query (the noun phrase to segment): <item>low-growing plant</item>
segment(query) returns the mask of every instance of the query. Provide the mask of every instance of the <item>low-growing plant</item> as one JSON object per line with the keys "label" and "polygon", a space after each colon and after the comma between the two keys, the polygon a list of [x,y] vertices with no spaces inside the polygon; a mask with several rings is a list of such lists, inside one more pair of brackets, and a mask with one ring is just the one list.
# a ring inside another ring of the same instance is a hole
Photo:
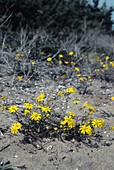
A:
{"label": "low-growing plant", "polygon": [[[31,141],[35,141],[40,140],[44,138],[55,138],[71,140],[72,139],[80,140],[86,139],[92,136],[94,137],[97,136],[97,131],[94,129],[98,128],[102,129],[104,126],[104,120],[99,118],[95,120],[92,116],[96,111],[96,109],[87,102],[81,103],[81,101],[77,99],[76,100],[76,95],[77,91],[74,87],[69,87],[63,90],[59,90],[56,94],[53,94],[53,98],[52,98],[44,92],[43,94],[43,92],[38,96],[36,98],[35,102],[33,103],[26,101],[23,104],[23,108],[20,108],[16,105],[12,105],[7,108],[10,113],[13,114],[16,119],[16,122],[12,125],[10,129],[12,134],[16,134],[19,132],[23,134],[25,138],[28,138],[30,142]],[[73,99],[74,98],[72,101],[74,105],[74,107],[78,108],[78,113],[74,113],[68,105],[69,100]]]}

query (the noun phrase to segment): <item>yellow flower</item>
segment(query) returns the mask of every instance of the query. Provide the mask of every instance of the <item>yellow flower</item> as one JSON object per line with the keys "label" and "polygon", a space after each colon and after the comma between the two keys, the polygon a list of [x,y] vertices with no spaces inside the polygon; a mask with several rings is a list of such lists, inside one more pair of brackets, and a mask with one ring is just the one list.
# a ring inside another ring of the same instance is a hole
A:
{"label": "yellow flower", "polygon": [[61,66],[63,62],[60,60],[59,59],[59,63]]}
{"label": "yellow flower", "polygon": [[66,89],[65,92],[66,93],[76,93],[76,89],[72,87],[70,87]]}
{"label": "yellow flower", "polygon": [[48,60],[46,61],[51,62],[52,60],[52,58],[50,57],[46,59]]}
{"label": "yellow flower", "polygon": [[10,113],[15,113],[18,109],[19,108],[15,105],[11,106],[8,108],[8,109]]}
{"label": "yellow flower", "polygon": [[24,115],[30,114],[30,110],[25,109],[24,111]]}
{"label": "yellow flower", "polygon": [[64,61],[64,62],[66,65],[70,63],[68,61]]}
{"label": "yellow flower", "polygon": [[67,121],[68,125],[69,128],[74,128],[75,126],[75,121],[71,118],[69,116],[68,123]]}
{"label": "yellow flower", "polygon": [[110,61],[110,64],[113,68],[114,66],[114,61]]}
{"label": "yellow flower", "polygon": [[47,101],[50,102],[51,100],[51,98],[47,98]]}
{"label": "yellow flower", "polygon": [[93,111],[90,111],[89,114],[92,115],[93,113]]}
{"label": "yellow flower", "polygon": [[56,127],[53,129],[56,131],[59,129]]}
{"label": "yellow flower", "polygon": [[88,135],[92,135],[92,129],[88,124],[86,131],[86,132]]}
{"label": "yellow flower", "polygon": [[23,54],[18,53],[17,52],[16,57],[23,57],[25,55]]}
{"label": "yellow flower", "polygon": [[0,99],[4,101],[8,98],[5,96],[1,96]]}
{"label": "yellow flower", "polygon": [[36,108],[40,108],[40,109],[44,106],[40,105],[37,105]]}
{"label": "yellow flower", "polygon": [[45,96],[45,95],[46,94],[42,93],[37,97],[36,101],[38,102],[42,102],[44,100]]}
{"label": "yellow flower", "polygon": [[73,114],[75,113],[69,111],[68,114],[71,116],[75,116],[77,114]]}
{"label": "yellow flower", "polygon": [[50,116],[49,112],[48,114],[46,114],[45,118],[46,116],[46,118],[50,117]]}
{"label": "yellow flower", "polygon": [[92,129],[89,125],[83,124],[85,125],[80,125],[80,128],[79,128],[81,132],[81,133],[85,135],[87,132],[88,135],[92,135]]}
{"label": "yellow flower", "polygon": [[33,65],[36,63],[33,61],[30,63]]}
{"label": "yellow flower", "polygon": [[59,77],[63,79],[66,78],[67,78],[67,74],[65,73],[64,73]]}
{"label": "yellow flower", "polygon": [[72,52],[71,50],[68,54],[68,55],[73,56],[74,54],[73,50]]}
{"label": "yellow flower", "polygon": [[74,101],[73,99],[73,104],[77,104],[81,101],[77,99],[76,99]]}
{"label": "yellow flower", "polygon": [[[84,102],[84,107],[90,110],[90,112],[95,112],[96,112],[95,108],[87,103],[88,102]],[[90,114],[91,114],[92,113],[90,113]]]}
{"label": "yellow flower", "polygon": [[84,107],[89,109],[91,106],[86,102],[84,102]]}
{"label": "yellow flower", "polygon": [[20,76],[19,76],[16,78],[20,81],[22,81],[23,78]]}
{"label": "yellow flower", "polygon": [[33,112],[31,116],[30,117],[31,119],[37,121],[41,119],[41,114],[37,113],[38,112]]}
{"label": "yellow flower", "polygon": [[101,59],[100,61],[99,59],[99,62],[102,66],[104,64]]}
{"label": "yellow flower", "polygon": [[84,78],[80,77],[82,78],[79,78],[79,81],[84,81]]}
{"label": "yellow flower", "polygon": [[82,134],[86,134],[87,126],[85,125],[80,125],[79,131],[80,130]]}
{"label": "yellow flower", "polygon": [[97,128],[103,128],[104,126],[104,120],[102,119],[94,119],[92,122],[92,126],[95,128],[99,127]]}
{"label": "yellow flower", "polygon": [[107,56],[105,58],[107,62],[109,60],[109,56]]}
{"label": "yellow flower", "polygon": [[78,77],[82,76],[80,75],[82,74],[77,74]]}
{"label": "yellow flower", "polygon": [[24,105],[26,108],[31,110],[33,108],[33,104],[26,102],[25,101]]}
{"label": "yellow flower", "polygon": [[64,95],[63,94],[63,92],[62,91],[58,91],[57,95],[60,96]]}
{"label": "yellow flower", "polygon": [[[69,128],[74,128],[75,126],[75,122],[70,115],[69,117],[65,116],[64,118],[60,123],[62,125],[66,125],[67,124]],[[59,126],[62,128],[64,126]]]}
{"label": "yellow flower", "polygon": [[111,100],[114,101],[114,96],[113,97],[112,95]]}
{"label": "yellow flower", "polygon": [[47,112],[51,112],[51,108],[47,106],[42,106],[41,108],[42,112],[49,113]]}
{"label": "yellow flower", "polygon": [[59,54],[59,58],[63,58],[63,55],[61,54]]}
{"label": "yellow flower", "polygon": [[91,76],[88,76],[88,79],[91,79]]}
{"label": "yellow flower", "polygon": [[92,112],[96,112],[95,108],[92,106],[90,108],[91,113]]}
{"label": "yellow flower", "polygon": [[44,51],[43,53],[41,50],[40,55],[44,55]]}
{"label": "yellow flower", "polygon": [[67,117],[65,115],[64,119],[60,122],[61,125],[65,125],[67,122]]}
{"label": "yellow flower", "polygon": [[103,64],[103,66],[105,69],[106,70],[110,69],[109,68],[108,64]]}
{"label": "yellow flower", "polygon": [[78,72],[80,72],[80,69],[77,67],[75,67],[75,70]]}
{"label": "yellow flower", "polygon": [[112,125],[111,130],[114,130],[114,126],[113,127]]}
{"label": "yellow flower", "polygon": [[95,69],[94,72],[100,72],[100,69]]}
{"label": "yellow flower", "polygon": [[76,62],[71,61],[71,65],[73,66],[77,63]]}
{"label": "yellow flower", "polygon": [[12,125],[11,130],[12,134],[17,134],[20,129],[21,129],[22,125],[18,122],[17,122]]}

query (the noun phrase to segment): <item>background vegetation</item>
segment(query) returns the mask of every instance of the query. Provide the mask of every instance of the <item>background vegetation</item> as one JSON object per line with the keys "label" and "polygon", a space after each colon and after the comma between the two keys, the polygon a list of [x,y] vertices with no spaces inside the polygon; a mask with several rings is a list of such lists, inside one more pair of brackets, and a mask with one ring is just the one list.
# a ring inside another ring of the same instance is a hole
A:
{"label": "background vegetation", "polygon": [[[1,20],[7,19],[4,17],[7,17],[11,15],[10,20],[10,25],[12,29],[12,30],[16,30],[20,29],[20,26],[24,28],[28,26],[30,28],[40,28],[38,27],[44,28],[55,35],[56,36],[61,36],[61,34],[67,35],[72,31],[74,31],[78,33],[82,33],[88,30],[88,29],[97,28],[101,29],[104,32],[110,33],[112,30],[112,26],[113,22],[111,16],[113,11],[113,7],[108,8],[105,2],[100,8],[99,5],[99,0],[93,0],[93,4],[90,4],[88,0],[61,0],[63,1],[55,0],[49,0],[51,1],[43,0],[24,0],[26,1],[20,0],[0,0],[0,16]],[[5,21],[4,27],[8,25],[9,23],[9,19],[6,23]]]}
{"label": "background vegetation", "polygon": [[[108,47],[109,55],[113,54],[112,46],[113,40],[110,38],[114,35],[113,27],[112,12],[114,11],[113,7],[108,8],[105,2],[100,8],[99,5],[99,0],[93,0],[93,3],[91,3],[87,0],[61,0],[63,1],[55,0],[49,0],[51,1],[43,0],[0,0],[0,33],[1,35],[0,40],[0,44],[4,43],[9,44],[14,52],[20,44],[19,34],[22,34],[21,38],[26,39],[26,41],[35,40],[34,49],[34,56],[37,55],[35,52],[37,48],[42,48],[49,52],[50,48],[53,53],[57,52],[58,47],[62,44],[62,48],[66,48],[71,51],[78,42],[78,47],[76,47],[77,53],[80,53],[80,51],[89,51],[94,50],[97,52],[106,53]],[[24,31],[26,35],[24,35],[23,30]]]}

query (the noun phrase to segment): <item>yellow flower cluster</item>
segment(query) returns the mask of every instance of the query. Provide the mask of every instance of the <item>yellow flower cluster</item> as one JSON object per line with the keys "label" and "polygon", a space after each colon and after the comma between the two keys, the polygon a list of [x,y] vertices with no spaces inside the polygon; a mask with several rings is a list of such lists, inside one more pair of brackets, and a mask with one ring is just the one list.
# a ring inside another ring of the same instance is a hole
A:
{"label": "yellow flower cluster", "polygon": [[61,125],[65,125],[67,124],[69,128],[74,128],[75,126],[75,122],[73,118],[71,117],[73,116],[67,116],[69,117],[65,116],[64,119],[59,123],[62,124],[60,125],[61,129],[63,126],[61,126]]}
{"label": "yellow flower cluster", "polygon": [[18,122],[17,122],[13,124],[11,128],[12,135],[13,134],[17,134],[21,128],[23,126]]}
{"label": "yellow flower cluster", "polygon": [[46,94],[42,93],[37,97],[36,101],[38,102],[42,102],[44,100],[45,96],[45,95]]}
{"label": "yellow flower cluster", "polygon": [[83,82],[82,81],[88,80],[84,77],[80,77],[79,80],[79,81]]}

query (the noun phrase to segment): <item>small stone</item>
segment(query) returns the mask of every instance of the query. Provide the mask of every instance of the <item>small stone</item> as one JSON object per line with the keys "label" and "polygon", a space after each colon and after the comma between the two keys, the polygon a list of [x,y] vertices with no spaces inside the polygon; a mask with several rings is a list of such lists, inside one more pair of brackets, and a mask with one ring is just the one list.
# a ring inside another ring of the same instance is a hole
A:
{"label": "small stone", "polygon": [[74,143],[75,143],[75,139],[72,139],[71,142]]}
{"label": "small stone", "polygon": [[75,151],[71,148],[70,147],[69,152],[73,152]]}
{"label": "small stone", "polygon": [[108,141],[106,141],[106,146],[111,146],[112,144],[112,142]]}
{"label": "small stone", "polygon": [[18,158],[18,155],[15,155],[14,158]]}
{"label": "small stone", "polygon": [[38,151],[39,150],[43,149],[42,148],[41,146],[37,144]]}
{"label": "small stone", "polygon": [[111,146],[112,144],[112,142],[108,141],[106,141],[101,145],[106,146]]}
{"label": "small stone", "polygon": [[49,157],[48,160],[49,161],[53,161],[54,160],[53,157]]}
{"label": "small stone", "polygon": [[51,150],[53,147],[54,146],[50,145],[47,147],[47,150]]}

